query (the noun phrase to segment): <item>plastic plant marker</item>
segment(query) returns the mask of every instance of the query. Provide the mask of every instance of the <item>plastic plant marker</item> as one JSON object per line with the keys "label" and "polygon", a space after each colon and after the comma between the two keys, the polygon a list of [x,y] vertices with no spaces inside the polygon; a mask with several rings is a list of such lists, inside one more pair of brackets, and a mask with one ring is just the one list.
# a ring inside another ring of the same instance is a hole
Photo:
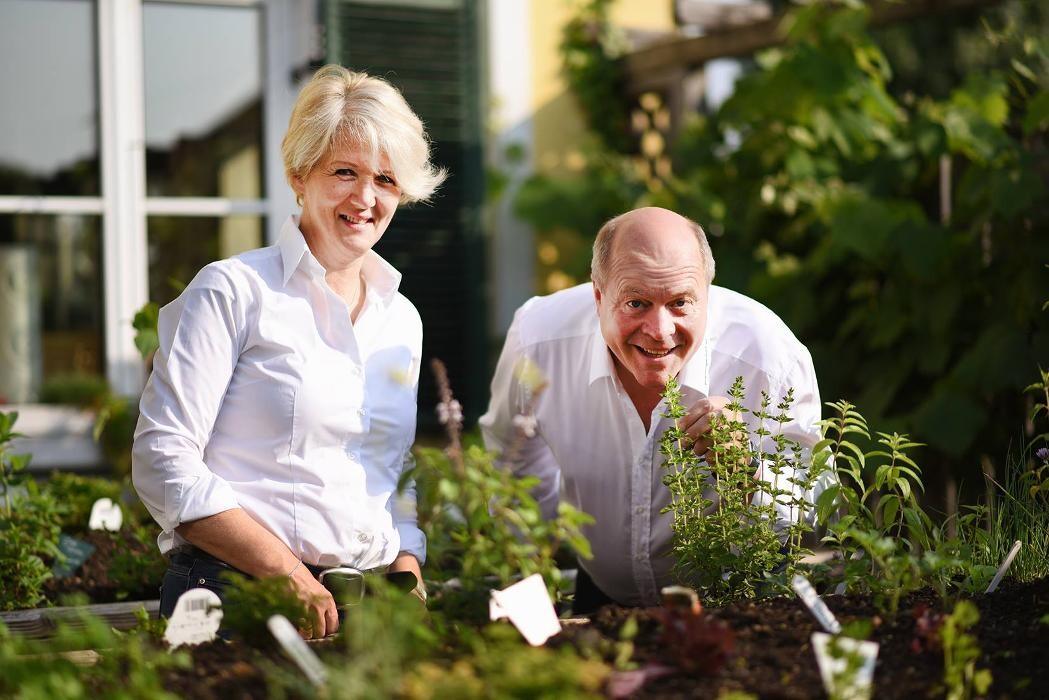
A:
{"label": "plastic plant marker", "polygon": [[119,531],[122,524],[122,513],[119,504],[114,503],[110,498],[100,498],[93,504],[89,520],[89,530],[105,530],[114,532]]}
{"label": "plastic plant marker", "polygon": [[[811,639],[824,688],[829,697],[844,700],[867,700],[871,697],[873,677],[879,646],[876,642],[856,640],[848,637],[834,636],[820,632],[812,632]],[[852,657],[854,667],[850,670],[849,657]],[[833,650],[836,644],[838,651]]]}
{"label": "plastic plant marker", "polygon": [[521,633],[531,646],[539,646],[562,630],[541,575],[534,574],[500,591],[492,590],[490,601],[490,620],[496,620],[506,617]]}
{"label": "plastic plant marker", "polygon": [[991,593],[995,591],[1017,555],[1022,545],[1021,541],[1017,539],[1012,546],[996,573],[985,592],[986,593]]}
{"label": "plastic plant marker", "polygon": [[290,621],[282,615],[272,615],[267,622],[267,627],[285,652],[299,668],[314,686],[321,687],[326,683],[328,673],[325,666],[300,636]]}
{"label": "plastic plant marker", "polygon": [[831,634],[840,634],[841,626],[833,614],[819,596],[806,577],[796,574],[792,579],[791,586],[801,600],[825,630]]}
{"label": "plastic plant marker", "polygon": [[95,552],[95,547],[88,542],[75,538],[64,533],[60,533],[58,545],[59,549],[66,558],[61,562],[56,561],[52,569],[55,578],[59,579],[71,576]]}
{"label": "plastic plant marker", "polygon": [[215,639],[222,620],[221,600],[213,591],[202,588],[193,588],[180,595],[163,637],[171,649],[183,645],[194,645]]}

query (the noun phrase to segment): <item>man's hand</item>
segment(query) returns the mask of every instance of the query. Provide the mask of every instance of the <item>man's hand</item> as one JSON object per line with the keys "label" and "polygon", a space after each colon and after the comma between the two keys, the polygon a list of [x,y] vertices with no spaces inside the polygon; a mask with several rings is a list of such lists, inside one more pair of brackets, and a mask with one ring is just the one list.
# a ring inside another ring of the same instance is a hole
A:
{"label": "man's hand", "polygon": [[[719,396],[711,396],[698,401],[689,408],[688,413],[681,421],[680,426],[688,435],[692,443],[692,447],[696,454],[706,459],[708,463],[713,463],[714,455],[711,449],[713,445],[710,435],[711,425],[715,417],[725,420],[741,420],[740,414],[727,408],[730,401],[729,397]],[[746,444],[745,436],[738,432],[732,435],[734,445],[741,446]]]}
{"label": "man's hand", "polygon": [[304,639],[321,638],[334,634],[339,628],[338,610],[332,594],[317,580],[306,566],[298,565],[289,577],[294,592],[307,607],[310,618],[306,621],[308,626],[299,630]]}

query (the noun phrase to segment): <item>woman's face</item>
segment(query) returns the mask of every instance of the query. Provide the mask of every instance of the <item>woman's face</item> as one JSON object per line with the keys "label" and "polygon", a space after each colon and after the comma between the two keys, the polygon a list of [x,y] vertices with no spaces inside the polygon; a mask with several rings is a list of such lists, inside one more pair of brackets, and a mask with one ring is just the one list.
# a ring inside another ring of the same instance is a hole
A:
{"label": "woman's face", "polygon": [[370,250],[385,232],[398,206],[401,192],[385,154],[381,154],[376,170],[372,165],[368,152],[357,143],[334,147],[305,178],[294,178],[293,184],[303,203],[300,227],[311,250],[325,268],[330,270],[347,267]]}

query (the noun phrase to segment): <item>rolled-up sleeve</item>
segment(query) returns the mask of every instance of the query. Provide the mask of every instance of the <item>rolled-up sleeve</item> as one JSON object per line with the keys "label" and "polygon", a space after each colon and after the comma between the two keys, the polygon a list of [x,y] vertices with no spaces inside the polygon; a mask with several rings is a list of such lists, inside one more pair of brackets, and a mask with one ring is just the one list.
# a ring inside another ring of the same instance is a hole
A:
{"label": "rolled-up sleeve", "polygon": [[491,384],[491,395],[488,410],[479,420],[485,447],[502,455],[500,463],[508,466],[516,477],[534,476],[540,481],[531,493],[538,503],[545,519],[556,518],[560,497],[560,467],[542,434],[542,427],[535,422],[527,433],[516,421],[533,421],[537,402],[532,400],[533,385],[541,381],[538,368],[523,350],[519,336],[520,315],[527,307],[527,303],[517,314],[508,332]]}
{"label": "rolled-up sleeve", "polygon": [[[416,557],[420,564],[424,564],[426,560],[426,536],[417,525],[417,497],[415,481],[411,478],[393,498],[393,521],[400,540],[399,551],[410,553]],[[409,448],[405,450],[403,461],[405,470],[413,469],[414,465],[414,459]]]}
{"label": "rolled-up sleeve", "polygon": [[227,482],[213,473],[204,461],[205,450],[242,347],[235,300],[231,290],[222,288],[221,281],[206,268],[179,298],[161,310],[158,326],[160,345],[154,360],[153,371],[142,395],[132,454],[132,477],[134,486],[146,507],[165,532],[170,532],[183,522],[192,521],[238,507],[236,495]]}

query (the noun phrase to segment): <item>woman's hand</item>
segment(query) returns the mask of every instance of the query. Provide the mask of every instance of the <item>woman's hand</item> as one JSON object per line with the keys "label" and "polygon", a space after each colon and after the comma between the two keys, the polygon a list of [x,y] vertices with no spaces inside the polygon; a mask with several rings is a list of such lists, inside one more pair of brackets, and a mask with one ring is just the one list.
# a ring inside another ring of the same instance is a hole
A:
{"label": "woman's hand", "polygon": [[300,633],[305,639],[322,638],[333,634],[338,631],[339,626],[338,611],[333,596],[313,575],[307,567],[301,564],[296,566],[289,577],[292,587],[296,594],[307,607],[309,614],[308,627],[298,629]]}

